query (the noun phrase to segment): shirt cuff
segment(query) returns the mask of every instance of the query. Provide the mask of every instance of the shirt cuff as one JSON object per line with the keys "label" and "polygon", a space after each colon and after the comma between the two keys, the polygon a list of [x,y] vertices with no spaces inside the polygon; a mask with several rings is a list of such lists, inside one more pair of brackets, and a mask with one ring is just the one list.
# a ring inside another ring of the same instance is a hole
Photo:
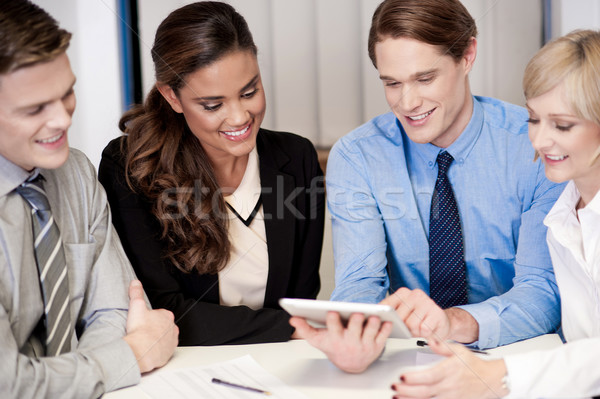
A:
{"label": "shirt cuff", "polygon": [[139,384],[141,376],[140,370],[134,354],[130,347],[123,339],[119,338],[99,348],[89,355],[98,363],[102,371],[105,390],[107,392],[133,385]]}
{"label": "shirt cuff", "polygon": [[475,346],[481,349],[485,349],[494,348],[498,346],[500,338],[500,320],[497,309],[486,301],[481,303],[459,306],[457,306],[471,314],[477,322],[479,327],[479,333],[478,340],[470,345]]}
{"label": "shirt cuff", "polygon": [[532,370],[535,370],[535,364],[531,362],[532,357],[527,354],[518,354],[516,355],[509,355],[504,357],[504,359],[507,371],[507,375],[510,381],[510,393],[504,398],[506,399],[527,397],[530,389],[531,381],[527,376],[533,375]]}

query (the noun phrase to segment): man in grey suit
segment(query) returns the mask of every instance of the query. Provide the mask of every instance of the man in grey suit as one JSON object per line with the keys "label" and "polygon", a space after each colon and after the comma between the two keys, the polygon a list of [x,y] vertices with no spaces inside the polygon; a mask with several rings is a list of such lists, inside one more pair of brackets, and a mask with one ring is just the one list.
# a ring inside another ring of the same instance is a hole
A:
{"label": "man in grey suit", "polygon": [[137,281],[113,228],[105,192],[96,179],[94,168],[82,153],[68,147],[67,133],[75,106],[74,77],[66,52],[71,34],[59,28],[55,20],[38,6],[23,0],[3,0],[0,6],[0,166],[0,360],[0,397],[98,397],[104,392],[137,383],[141,374],[167,363],[177,344],[178,330],[174,323],[172,313],[165,310],[149,310],[141,284]]}

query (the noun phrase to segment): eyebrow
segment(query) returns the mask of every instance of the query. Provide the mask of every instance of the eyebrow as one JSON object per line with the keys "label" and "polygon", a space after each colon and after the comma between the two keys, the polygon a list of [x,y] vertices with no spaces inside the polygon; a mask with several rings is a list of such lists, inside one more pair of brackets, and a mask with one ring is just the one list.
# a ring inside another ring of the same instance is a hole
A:
{"label": "eyebrow", "polygon": [[[257,84],[259,77],[258,73],[245,85],[241,88],[239,92],[242,93],[246,91]],[[196,101],[211,101],[220,100],[226,97],[222,96],[207,96],[205,97],[198,97],[193,100]]]}
{"label": "eyebrow", "polygon": [[[33,108],[35,108],[49,104],[55,100],[48,100],[50,101],[45,101],[38,103],[30,104],[20,107],[16,109],[17,112],[22,111]],[[66,90],[61,97],[61,98],[68,94],[69,92],[73,90],[74,87],[76,82],[76,78],[74,78],[71,85],[70,85],[69,89]]]}
{"label": "eyebrow", "polygon": [[[413,80],[421,78],[430,75],[438,73],[439,69],[440,68],[433,68],[428,70],[414,73],[410,76],[409,80]],[[396,79],[392,77],[384,75],[380,75],[380,80],[391,80],[395,81]]]}

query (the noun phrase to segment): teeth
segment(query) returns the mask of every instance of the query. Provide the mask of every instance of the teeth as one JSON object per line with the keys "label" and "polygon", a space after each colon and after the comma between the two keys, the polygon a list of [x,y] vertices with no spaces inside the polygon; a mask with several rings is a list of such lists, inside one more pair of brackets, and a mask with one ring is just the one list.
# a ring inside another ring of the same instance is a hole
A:
{"label": "teeth", "polygon": [[553,161],[560,161],[568,157],[566,155],[558,156],[546,155],[547,158]]}
{"label": "teeth", "polygon": [[46,144],[53,143],[57,141],[61,138],[62,138],[63,134],[64,133],[62,133],[57,136],[47,139],[42,139],[37,141],[44,144]]}
{"label": "teeth", "polygon": [[247,127],[242,130],[238,131],[226,132],[224,130],[223,134],[230,136],[235,137],[242,135],[246,133],[250,126],[249,124]]}
{"label": "teeth", "polygon": [[416,121],[421,120],[430,115],[433,111],[433,110],[430,111],[421,115],[415,116],[408,116],[408,118],[414,121]]}

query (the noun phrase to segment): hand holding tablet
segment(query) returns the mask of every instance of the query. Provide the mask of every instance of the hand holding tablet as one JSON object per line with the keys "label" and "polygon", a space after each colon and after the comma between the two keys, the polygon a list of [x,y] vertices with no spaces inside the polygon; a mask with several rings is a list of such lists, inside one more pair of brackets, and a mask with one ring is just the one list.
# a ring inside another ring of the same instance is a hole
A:
{"label": "hand holding tablet", "polygon": [[353,313],[363,313],[366,319],[371,316],[375,316],[379,317],[381,321],[389,321],[393,324],[393,329],[390,337],[397,338],[412,338],[408,329],[391,306],[386,305],[362,303],[343,302],[292,298],[281,298],[279,303],[283,309],[293,316],[302,317],[311,322],[320,324],[324,326],[327,314],[331,311],[339,313],[341,318],[345,323]]}

